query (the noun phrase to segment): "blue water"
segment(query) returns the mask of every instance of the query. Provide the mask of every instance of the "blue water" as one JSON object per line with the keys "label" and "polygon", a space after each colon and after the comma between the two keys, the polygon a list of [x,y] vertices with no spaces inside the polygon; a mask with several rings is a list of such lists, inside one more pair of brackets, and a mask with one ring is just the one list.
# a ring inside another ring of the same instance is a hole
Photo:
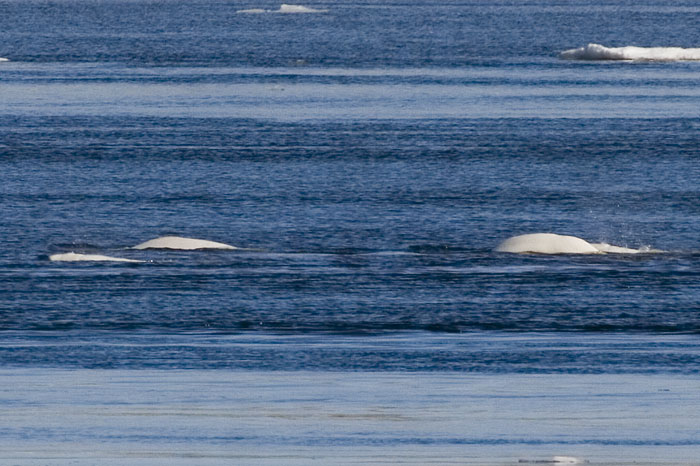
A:
{"label": "blue water", "polygon": [[[294,371],[295,391],[312,386],[315,372],[322,379],[362,373],[397,406],[398,415],[432,416],[413,412],[426,395],[423,388],[392,395],[384,382],[394,374],[420,373],[428,391],[468,382],[467,374],[484,376],[475,396],[489,399],[510,376],[542,375],[549,383],[523,386],[513,399],[541,390],[544,402],[556,393],[556,374],[570,375],[581,411],[569,426],[598,425],[614,433],[613,421],[599,419],[595,392],[614,397],[606,388],[587,389],[590,375],[605,388],[623,386],[627,376],[638,386],[676,376],[685,396],[632,405],[629,412],[680,412],[697,401],[688,384],[700,371],[700,61],[580,61],[559,59],[559,52],[594,42],[608,46],[699,47],[697,2],[629,1],[313,1],[314,13],[278,13],[279,4],[266,1],[0,0],[0,74],[0,367],[9,383],[79,374],[71,400],[82,398],[83,382],[117,369],[174,378],[178,391],[191,372],[211,388],[237,370],[256,381],[278,371]],[[661,252],[580,256],[499,253],[493,249],[509,236],[538,232],[574,235],[590,241]],[[557,435],[510,431],[506,419],[521,419],[513,407],[501,424],[482,413],[475,417],[501,427],[451,445],[480,445],[475,465],[496,453],[502,434],[536,460]],[[632,414],[619,438],[641,460],[655,444],[689,447],[685,458],[697,457],[697,432],[670,422],[637,438]],[[386,449],[408,445],[423,453],[415,431],[388,436],[379,427],[371,441],[320,436],[307,460],[326,448],[386,443]],[[166,234],[234,244],[239,250],[133,250],[131,246]],[[0,424],[0,431],[35,448],[47,426]],[[69,252],[135,259],[143,262],[53,262],[49,256]],[[37,399],[11,391],[0,396],[5,406],[35,406]],[[280,438],[250,445],[309,445],[290,429]],[[421,432],[423,439],[459,438],[458,427]],[[43,465],[42,460],[20,450],[0,450],[0,456]],[[108,434],[130,445],[147,441],[126,429]],[[605,445],[605,440],[582,431],[582,443],[570,439],[560,445]],[[218,442],[215,424],[210,437],[188,437],[205,450]],[[121,383],[139,393],[150,385],[129,374]],[[659,451],[661,464],[671,464],[670,451]],[[276,384],[268,403],[282,402]],[[77,458],[58,452],[55,464]],[[464,459],[460,449],[442,460]],[[104,441],[77,436],[76,444]],[[317,395],[333,404],[333,391]],[[503,461],[519,459],[515,449]],[[458,410],[460,397],[448,398]]]}
{"label": "blue water", "polygon": [[[276,5],[258,5],[269,13],[240,13],[257,5],[221,2],[9,2],[3,2],[0,86],[2,249],[0,253],[0,329],[15,337],[40,331],[43,338],[72,338],[99,332],[105,338],[126,334],[277,333],[301,335],[492,332],[699,333],[700,290],[699,191],[700,62],[583,62],[558,59],[558,52],[596,40],[610,45],[694,46],[688,24],[700,10],[695,4],[669,6],[661,2],[568,5],[555,2],[333,3],[309,5],[326,13],[275,14]],[[523,256],[492,252],[509,235],[550,231],[633,248],[648,247],[666,251],[658,254],[589,256]],[[134,251],[127,248],[163,234],[202,238],[246,248],[240,251]],[[147,261],[139,264],[50,262],[48,255],[67,252],[103,254]],[[51,351],[38,361],[0,350],[3,364],[61,364]],[[95,365],[95,356],[85,347],[69,364]]]}

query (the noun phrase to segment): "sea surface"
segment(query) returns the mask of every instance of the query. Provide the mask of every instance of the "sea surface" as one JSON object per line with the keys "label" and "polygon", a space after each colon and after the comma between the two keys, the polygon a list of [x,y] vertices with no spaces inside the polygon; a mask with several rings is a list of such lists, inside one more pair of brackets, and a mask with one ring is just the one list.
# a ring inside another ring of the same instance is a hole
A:
{"label": "sea surface", "polygon": [[[0,462],[10,464],[490,464],[565,463],[684,465],[700,463],[700,60],[675,60],[675,52],[655,49],[654,59],[610,60],[562,52],[596,43],[605,47],[700,48],[700,4],[694,1],[424,0],[316,1],[289,6],[264,0],[0,0],[0,89]],[[634,249],[634,254],[513,254],[494,250],[507,237],[530,233],[557,233]],[[198,238],[236,246],[231,250],[132,249],[142,242],[164,236]],[[136,261],[50,260],[67,252],[85,260],[97,255]]]}

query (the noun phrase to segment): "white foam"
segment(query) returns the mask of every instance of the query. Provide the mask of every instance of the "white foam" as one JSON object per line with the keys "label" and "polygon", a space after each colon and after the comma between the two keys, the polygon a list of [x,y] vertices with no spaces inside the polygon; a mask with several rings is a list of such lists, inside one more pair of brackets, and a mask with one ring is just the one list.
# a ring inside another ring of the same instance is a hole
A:
{"label": "white foam", "polygon": [[247,9],[238,10],[237,13],[248,14],[275,13],[325,13],[330,10],[324,9],[317,9],[300,5],[285,4],[281,4],[280,8],[276,10],[270,10],[257,8]]}
{"label": "white foam", "polygon": [[647,246],[637,249],[611,245],[607,243],[590,243],[578,237],[546,233],[536,233],[511,237],[501,243],[496,249],[497,252],[522,253],[555,254],[623,254],[656,253],[664,251],[651,248]]}
{"label": "white foam", "polygon": [[604,253],[630,254],[651,253],[662,253],[667,251],[653,248],[649,246],[644,246],[637,249],[630,248],[611,245],[606,243],[594,243],[592,245]]}
{"label": "white foam", "polygon": [[9,60],[8,58],[0,57],[0,62],[8,62]]}
{"label": "white foam", "polygon": [[679,61],[700,60],[700,48],[660,47],[641,47],[631,46],[610,48],[599,44],[591,43],[583,47],[563,51],[559,54],[559,58],[577,60],[618,60],[641,61]]}
{"label": "white foam", "polygon": [[124,262],[138,263],[143,261],[125,258],[107,256],[103,255],[89,254],[83,254],[71,252],[67,253],[53,254],[48,258],[52,261],[68,262],[83,261],[101,261]]}
{"label": "white foam", "polygon": [[227,244],[206,240],[180,237],[174,236],[166,236],[150,240],[135,246],[131,249],[163,249],[186,250],[209,249],[220,249],[233,250],[238,248]]}

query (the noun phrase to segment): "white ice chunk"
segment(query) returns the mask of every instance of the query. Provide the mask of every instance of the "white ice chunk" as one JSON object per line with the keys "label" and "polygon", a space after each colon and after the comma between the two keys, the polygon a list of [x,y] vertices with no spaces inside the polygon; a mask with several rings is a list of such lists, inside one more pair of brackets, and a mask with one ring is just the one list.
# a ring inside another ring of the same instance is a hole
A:
{"label": "white ice chunk", "polygon": [[588,45],[579,48],[566,50],[560,53],[559,57],[564,59],[581,60],[618,60],[641,61],[679,61],[700,60],[700,48],[660,47],[642,47],[630,46],[609,48],[599,44],[589,43]]}
{"label": "white ice chunk", "polygon": [[583,464],[585,461],[581,459],[575,457],[565,456],[554,456],[552,459],[552,463],[557,464]]}

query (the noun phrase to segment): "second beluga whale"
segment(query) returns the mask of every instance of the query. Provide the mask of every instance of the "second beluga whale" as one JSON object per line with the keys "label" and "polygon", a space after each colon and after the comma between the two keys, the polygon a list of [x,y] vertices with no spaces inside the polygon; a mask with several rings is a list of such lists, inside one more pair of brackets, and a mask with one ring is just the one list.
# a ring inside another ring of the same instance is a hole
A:
{"label": "second beluga whale", "polygon": [[140,250],[147,249],[162,249],[185,250],[214,249],[229,250],[240,249],[231,245],[207,240],[174,236],[164,236],[144,242],[132,247],[132,249],[136,249]]}
{"label": "second beluga whale", "polygon": [[633,254],[647,252],[660,252],[647,248],[637,249],[615,246],[605,243],[591,243],[579,237],[549,233],[536,233],[516,236],[507,239],[498,245],[496,249],[497,252],[520,253],[549,254],[603,254],[607,253],[628,254]]}

